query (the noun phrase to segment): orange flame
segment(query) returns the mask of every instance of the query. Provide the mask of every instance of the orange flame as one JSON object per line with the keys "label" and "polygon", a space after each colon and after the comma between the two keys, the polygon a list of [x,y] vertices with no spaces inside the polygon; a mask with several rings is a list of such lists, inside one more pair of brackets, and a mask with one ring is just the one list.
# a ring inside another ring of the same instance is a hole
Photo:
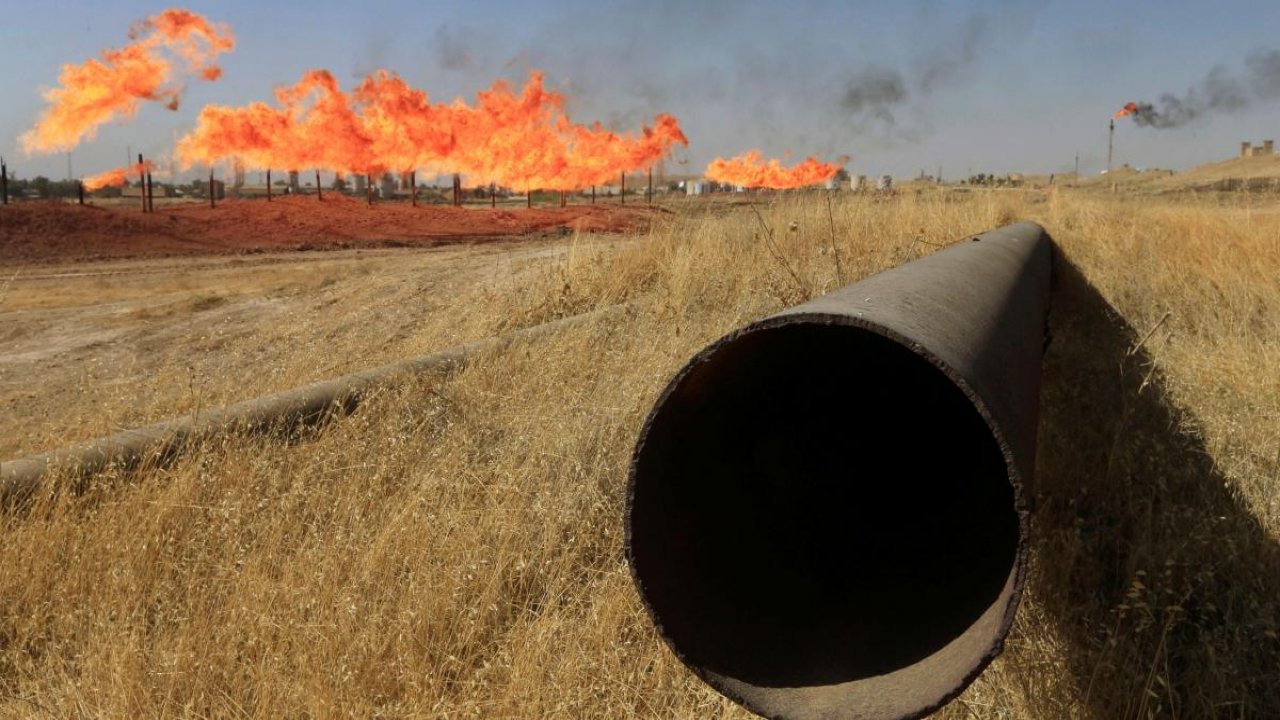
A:
{"label": "orange flame", "polygon": [[1127,103],[1124,107],[1115,113],[1112,117],[1112,119],[1119,119],[1132,114],[1138,110],[1136,103],[1131,101]]}
{"label": "orange flame", "polygon": [[621,171],[648,168],[667,155],[676,144],[687,146],[688,140],[680,129],[676,118],[668,114],[661,114],[656,117],[653,128],[644,127],[640,136],[622,137],[606,130],[597,123],[588,128],[576,127],[566,175],[567,183],[563,188],[548,186],[554,189],[572,189],[611,182]]}
{"label": "orange flame", "polygon": [[407,171],[422,167],[436,167],[453,152],[457,142],[458,111],[454,108],[432,104],[425,92],[412,88],[401,78],[384,69],[366,77],[354,93],[354,99],[363,108],[361,120],[369,139],[371,156],[381,158],[385,167],[399,171]]}
{"label": "orange flame", "polygon": [[142,163],[136,163],[132,165],[113,169],[99,174],[84,178],[82,182],[85,190],[91,192],[107,186],[123,186],[132,177],[139,177],[153,167],[150,161]]}
{"label": "orange flame", "polygon": [[808,157],[802,162],[790,168],[783,167],[778,159],[765,160],[759,150],[752,150],[728,160],[718,157],[709,164],[705,172],[706,177],[713,181],[748,187],[758,187],[778,189],[797,188],[822,183],[832,178],[848,160],[844,158],[840,164],[824,163],[812,157]]}
{"label": "orange flame", "polygon": [[506,81],[499,80],[488,89],[477,94],[475,108],[457,100],[452,106],[455,111],[457,143],[446,163],[452,170],[509,186],[524,188],[539,186],[546,187],[564,172],[566,148],[561,132],[571,128],[564,111],[565,97],[544,88],[542,74],[535,71],[517,95]]}
{"label": "orange flame", "polygon": [[93,137],[98,126],[118,116],[131,116],[136,113],[140,99],[160,102],[172,110],[177,108],[183,88],[170,83],[175,70],[163,50],[183,59],[187,71],[208,80],[218,79],[222,70],[213,62],[219,54],[234,49],[234,39],[228,26],[213,24],[198,14],[183,9],[169,9],[135,24],[129,34],[136,42],[119,49],[103,50],[101,60],[91,59],[80,65],[65,64],[59,77],[59,86],[43,93],[49,105],[34,128],[20,137],[25,152],[68,152],[82,141]]}
{"label": "orange flame", "polygon": [[647,167],[668,154],[675,143],[688,144],[674,116],[660,115],[638,135],[618,135],[596,125],[575,125],[565,111],[565,97],[544,87],[542,73],[533,72],[519,93],[501,79],[477,95],[474,106],[460,100],[447,104],[433,104],[424,91],[413,88],[395,74],[383,70],[370,75],[347,97],[327,70],[312,70],[298,84],[277,90],[278,109],[259,102],[240,108],[213,106],[203,109],[195,130],[180,141],[177,154],[185,167],[238,156],[251,166],[291,168],[317,167],[342,172],[377,173],[385,171],[405,172],[420,168],[465,174],[481,180],[519,188],[574,189],[607,181],[624,171]]}

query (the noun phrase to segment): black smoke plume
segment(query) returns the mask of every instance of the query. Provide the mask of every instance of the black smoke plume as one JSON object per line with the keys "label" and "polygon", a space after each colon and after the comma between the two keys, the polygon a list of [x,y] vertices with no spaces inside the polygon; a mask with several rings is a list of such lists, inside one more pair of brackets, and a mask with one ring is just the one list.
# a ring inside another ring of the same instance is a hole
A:
{"label": "black smoke plume", "polygon": [[894,69],[876,66],[867,68],[850,79],[841,101],[842,107],[857,119],[872,119],[890,125],[895,123],[893,108],[904,101],[908,94],[907,85],[901,73]]}
{"label": "black smoke plume", "polygon": [[[896,111],[911,101],[925,99],[937,91],[966,79],[980,59],[983,49],[999,48],[1000,34],[1027,22],[1035,15],[1034,9],[1006,7],[998,23],[985,13],[973,13],[948,23],[945,30],[936,41],[925,44],[905,63],[902,69],[874,65],[858,70],[845,80],[840,98],[840,107],[860,130],[876,125],[883,129],[894,129],[897,125]],[[901,129],[895,129],[894,134],[901,134]]]}
{"label": "black smoke plume", "polygon": [[1246,56],[1244,74],[1234,74],[1221,66],[1213,68],[1200,83],[1190,88],[1181,96],[1166,92],[1160,96],[1157,102],[1137,102],[1132,116],[1136,124],[1159,129],[1177,128],[1218,113],[1231,113],[1280,98],[1280,50],[1257,50]]}

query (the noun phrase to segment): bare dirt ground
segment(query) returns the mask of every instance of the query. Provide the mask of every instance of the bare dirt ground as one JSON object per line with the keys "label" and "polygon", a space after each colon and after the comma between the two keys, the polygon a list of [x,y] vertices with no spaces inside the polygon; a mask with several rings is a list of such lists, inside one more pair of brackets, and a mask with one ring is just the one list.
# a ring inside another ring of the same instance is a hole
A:
{"label": "bare dirt ground", "polygon": [[[0,276],[0,458],[7,459],[175,416],[203,407],[231,402],[484,337],[505,329],[466,310],[543,272],[572,250],[618,241],[578,235],[550,240],[500,241],[426,249],[392,248],[121,261],[75,262],[10,266]],[[536,322],[543,309],[521,306],[515,290],[508,323]]]}
{"label": "bare dirt ground", "polygon": [[560,208],[462,208],[420,205],[416,208],[405,202],[377,203],[371,205],[342,195],[326,195],[322,202],[311,196],[285,196],[268,203],[264,200],[226,200],[214,207],[197,203],[157,205],[157,212],[145,214],[136,208],[119,205],[79,205],[57,202],[33,202],[9,205],[0,210],[0,268],[23,264],[97,259],[251,253],[269,251],[413,246],[427,247],[533,235],[561,235],[573,232],[618,232],[645,227],[663,211],[642,205],[583,204]]}

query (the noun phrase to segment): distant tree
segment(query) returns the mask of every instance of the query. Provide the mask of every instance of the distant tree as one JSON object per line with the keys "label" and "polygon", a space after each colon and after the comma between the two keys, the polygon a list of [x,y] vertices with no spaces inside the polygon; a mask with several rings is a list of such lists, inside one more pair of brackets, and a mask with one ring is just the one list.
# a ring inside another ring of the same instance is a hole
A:
{"label": "distant tree", "polygon": [[834,179],[838,181],[849,181],[851,177],[850,173],[844,168],[839,168],[835,174]]}

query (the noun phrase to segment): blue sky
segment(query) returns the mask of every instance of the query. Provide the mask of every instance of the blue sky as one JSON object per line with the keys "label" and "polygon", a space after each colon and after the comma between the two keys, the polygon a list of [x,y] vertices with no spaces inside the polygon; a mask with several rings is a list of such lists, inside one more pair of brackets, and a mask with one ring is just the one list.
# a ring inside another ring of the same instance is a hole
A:
{"label": "blue sky", "polygon": [[[82,176],[122,164],[128,148],[161,158],[206,103],[238,104],[269,99],[274,86],[294,82],[306,68],[325,67],[350,88],[367,71],[392,68],[437,101],[470,96],[499,76],[519,81],[531,67],[546,71],[550,85],[569,94],[573,118],[631,130],[660,111],[676,114],[692,144],[667,165],[672,172],[698,173],[712,157],[758,147],[770,155],[852,155],[851,172],[913,175],[923,170],[956,177],[977,172],[1070,171],[1078,151],[1082,171],[1097,172],[1106,165],[1107,118],[1128,100],[1157,100],[1161,93],[1184,94],[1218,66],[1226,77],[1246,78],[1246,58],[1256,50],[1280,50],[1280,4],[1222,0],[1214,3],[1063,1],[740,2],[652,0],[648,2],[315,2],[230,0],[182,5],[233,27],[238,48],[221,59],[226,75],[215,83],[191,81],[178,112],[147,103],[133,119],[111,123],[72,153],[73,173]],[[35,122],[42,107],[41,89],[55,84],[62,64],[82,62],[105,48],[123,45],[129,24],[171,5],[128,1],[26,3],[0,26],[5,70],[0,75],[0,151],[20,175],[67,176],[67,156],[24,156],[16,139]],[[1116,163],[1180,169],[1232,156],[1241,141],[1280,136],[1280,103],[1266,96],[1232,112],[1209,112],[1179,129],[1156,129],[1121,120],[1116,131]]]}

